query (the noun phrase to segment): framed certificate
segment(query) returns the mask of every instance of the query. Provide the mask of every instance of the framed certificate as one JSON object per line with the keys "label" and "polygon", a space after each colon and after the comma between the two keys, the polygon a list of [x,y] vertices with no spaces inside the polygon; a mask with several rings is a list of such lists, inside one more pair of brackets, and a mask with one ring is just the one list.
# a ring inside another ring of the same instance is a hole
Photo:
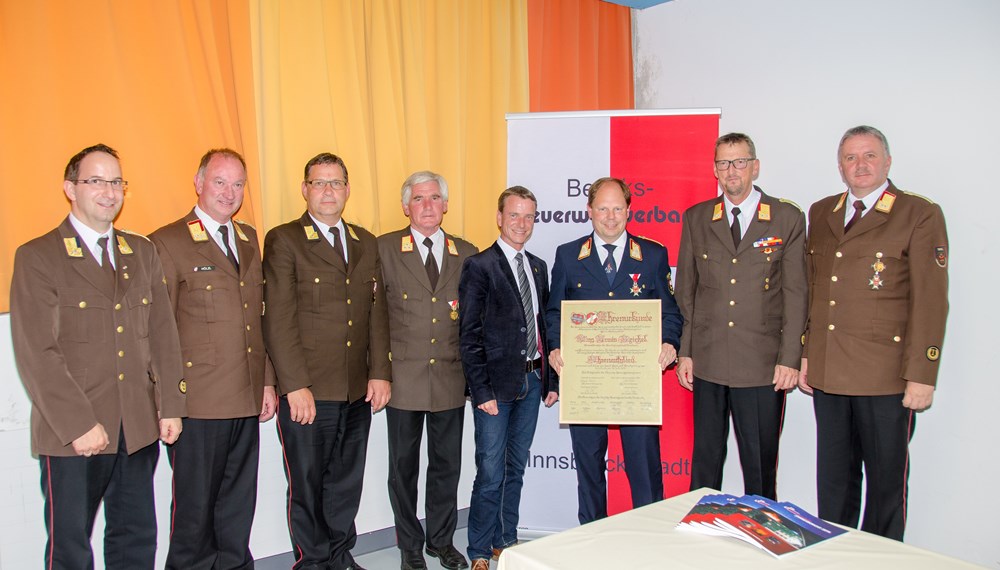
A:
{"label": "framed certificate", "polygon": [[560,380],[560,423],[579,424],[656,425],[662,424],[662,371],[658,363],[661,346],[661,300],[577,301],[563,301],[561,307],[561,353],[564,363]]}

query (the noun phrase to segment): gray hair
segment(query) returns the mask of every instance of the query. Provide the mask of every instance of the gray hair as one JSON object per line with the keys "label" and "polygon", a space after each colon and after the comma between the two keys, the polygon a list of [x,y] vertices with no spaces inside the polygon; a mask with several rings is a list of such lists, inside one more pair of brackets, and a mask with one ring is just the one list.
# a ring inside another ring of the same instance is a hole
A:
{"label": "gray hair", "polygon": [[876,138],[880,141],[887,156],[891,156],[889,145],[885,136],[881,131],[873,127],[865,125],[860,125],[847,130],[842,137],[838,146],[838,157],[843,146],[848,139],[855,136],[869,135]]}
{"label": "gray hair", "polygon": [[448,186],[444,177],[429,170],[414,172],[404,182],[401,189],[401,200],[403,204],[409,204],[411,197],[413,186],[423,183],[432,181],[438,184],[442,200],[447,202],[448,198]]}

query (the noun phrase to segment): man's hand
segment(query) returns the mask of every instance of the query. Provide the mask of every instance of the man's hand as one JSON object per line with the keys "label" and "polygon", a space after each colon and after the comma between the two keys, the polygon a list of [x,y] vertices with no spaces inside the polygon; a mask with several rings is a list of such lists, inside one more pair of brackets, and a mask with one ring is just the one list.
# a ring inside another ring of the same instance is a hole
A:
{"label": "man's hand", "polygon": [[808,385],[807,370],[807,358],[802,358],[799,372],[798,373],[798,388],[807,394],[813,394],[813,389]]}
{"label": "man's hand", "polygon": [[679,357],[677,366],[675,371],[677,375],[679,383],[682,387],[690,391],[693,391],[693,359],[690,357]]}
{"label": "man's hand", "polygon": [[159,420],[160,440],[167,445],[171,445],[175,443],[182,431],[182,418],[167,418]]}
{"label": "man's hand", "polygon": [[559,397],[558,393],[554,391],[550,391],[546,396],[544,400],[544,405],[549,408],[557,402]]}
{"label": "man's hand", "polygon": [[372,412],[376,413],[382,410],[387,404],[391,397],[391,382],[379,379],[370,379],[368,383],[367,392],[365,401],[370,403],[372,408]]}
{"label": "man's hand", "polygon": [[662,371],[677,360],[676,350],[672,344],[668,343],[663,343],[661,347],[661,351],[658,358],[658,361]]}
{"label": "man's hand", "polygon": [[494,399],[483,403],[476,407],[490,415],[494,416],[498,415],[497,400]]}
{"label": "man's hand", "polygon": [[799,381],[799,371],[793,368],[781,365],[776,365],[772,382],[775,392],[794,389]]}
{"label": "man's hand", "polygon": [[559,375],[561,375],[562,367],[563,369],[564,362],[561,356],[561,349],[555,349],[550,352],[548,357],[548,361],[553,370]]}
{"label": "man's hand", "polygon": [[109,438],[102,424],[98,423],[83,435],[73,440],[72,445],[74,450],[77,455],[88,457],[99,453],[108,447],[109,443]]}
{"label": "man's hand", "polygon": [[306,387],[288,393],[286,396],[289,404],[291,420],[302,425],[312,424],[315,420],[316,414],[316,407],[314,398],[310,388]]}
{"label": "man's hand", "polygon": [[277,402],[276,392],[274,386],[264,386],[262,408],[259,417],[259,422],[266,422],[272,418],[276,412]]}
{"label": "man's hand", "polygon": [[930,407],[932,403],[935,387],[931,385],[923,384],[911,381],[907,381],[902,404],[905,407],[918,412],[922,411]]}

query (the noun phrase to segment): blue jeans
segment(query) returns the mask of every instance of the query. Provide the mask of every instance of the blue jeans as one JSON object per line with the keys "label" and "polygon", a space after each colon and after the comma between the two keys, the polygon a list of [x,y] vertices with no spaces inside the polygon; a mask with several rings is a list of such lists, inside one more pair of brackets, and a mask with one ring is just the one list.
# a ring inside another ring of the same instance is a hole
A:
{"label": "blue jeans", "polygon": [[517,543],[518,511],[529,450],[535,432],[541,395],[541,382],[537,371],[525,374],[525,384],[516,399],[511,402],[497,402],[498,415],[492,416],[477,408],[473,409],[476,450],[475,456],[477,471],[472,492],[468,524],[469,547],[467,551],[470,559],[490,559],[494,548],[504,548]]}

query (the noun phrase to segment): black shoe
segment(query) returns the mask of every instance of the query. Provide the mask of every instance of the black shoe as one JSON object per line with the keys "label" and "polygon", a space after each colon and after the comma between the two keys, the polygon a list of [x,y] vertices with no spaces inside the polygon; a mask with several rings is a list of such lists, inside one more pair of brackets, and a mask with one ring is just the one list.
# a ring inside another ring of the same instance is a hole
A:
{"label": "black shoe", "polygon": [[442,547],[434,547],[430,545],[426,545],[426,553],[431,556],[439,559],[442,566],[450,570],[458,570],[468,568],[468,561],[452,544]]}
{"label": "black shoe", "polygon": [[365,570],[365,568],[360,565],[355,561],[352,561],[351,566],[350,564],[349,570]]}
{"label": "black shoe", "polygon": [[401,550],[401,570],[426,570],[426,563],[421,551],[419,549],[415,550]]}

